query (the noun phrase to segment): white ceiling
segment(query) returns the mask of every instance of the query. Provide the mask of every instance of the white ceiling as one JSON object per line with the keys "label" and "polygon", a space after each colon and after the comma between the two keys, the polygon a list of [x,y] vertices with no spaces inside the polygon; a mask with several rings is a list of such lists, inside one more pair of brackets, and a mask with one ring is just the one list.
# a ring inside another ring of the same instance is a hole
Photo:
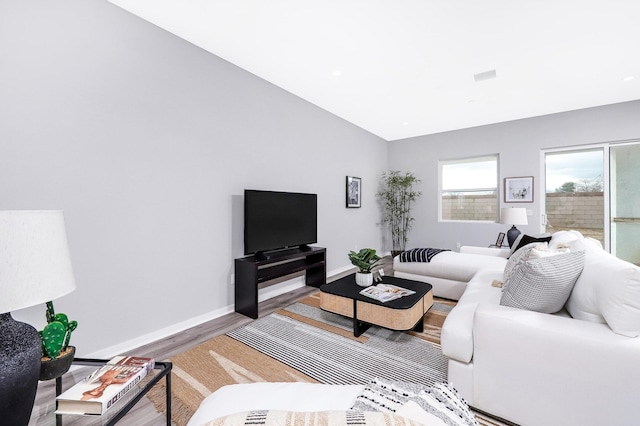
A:
{"label": "white ceiling", "polygon": [[[640,0],[248,0],[108,0],[136,15],[338,116],[387,140],[391,140],[619,102],[640,99]],[[497,77],[474,83],[474,75],[493,70]]]}

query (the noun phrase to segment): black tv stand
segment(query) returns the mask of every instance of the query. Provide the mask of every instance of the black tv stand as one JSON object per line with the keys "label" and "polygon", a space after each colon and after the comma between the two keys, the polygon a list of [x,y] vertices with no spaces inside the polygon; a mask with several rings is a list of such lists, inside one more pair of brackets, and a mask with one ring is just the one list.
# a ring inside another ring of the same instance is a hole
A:
{"label": "black tv stand", "polygon": [[260,251],[255,253],[254,256],[256,260],[268,260],[277,259],[282,257],[286,257],[292,254],[296,254],[308,251],[312,249],[309,245],[302,245],[301,246],[292,248],[286,248],[277,250],[269,251]]}
{"label": "black tv stand", "polygon": [[260,284],[276,278],[302,271],[305,271],[305,282],[307,286],[319,287],[326,283],[326,248],[305,246],[296,248],[264,253],[235,259],[235,311],[252,318],[258,318],[258,288]]}

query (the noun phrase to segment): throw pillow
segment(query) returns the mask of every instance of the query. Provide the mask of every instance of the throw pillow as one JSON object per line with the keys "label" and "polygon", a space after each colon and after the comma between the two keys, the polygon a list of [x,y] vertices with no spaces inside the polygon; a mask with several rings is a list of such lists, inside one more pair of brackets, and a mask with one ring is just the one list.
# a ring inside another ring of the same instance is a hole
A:
{"label": "throw pillow", "polygon": [[553,249],[545,244],[535,243],[534,247],[529,251],[528,260],[541,258],[548,257],[570,252],[570,248],[568,247],[561,246],[557,248]]}
{"label": "throw pillow", "polygon": [[563,230],[561,231],[557,231],[552,234],[552,238],[548,245],[552,248],[555,248],[561,245],[568,245],[574,241],[580,239],[584,238],[582,234],[578,231],[574,230],[565,231],[567,230]]}
{"label": "throw pillow", "polygon": [[537,247],[546,247],[546,243],[532,243],[517,251],[514,255],[509,258],[505,266],[503,277],[503,283],[506,283],[509,279],[513,272],[529,259],[529,255],[532,250]]}
{"label": "throw pillow", "polygon": [[510,253],[510,257],[517,251],[521,248],[526,246],[529,244],[536,242],[549,243],[552,237],[549,235],[538,237],[532,236],[525,234],[523,236],[521,233],[522,237],[519,241],[517,240],[515,241]]}
{"label": "throw pillow", "polygon": [[470,425],[477,426],[478,424],[473,414],[470,410],[466,402],[459,394],[456,389],[447,383],[436,383],[433,387],[427,388],[421,391],[418,396],[409,400],[418,404],[427,412],[440,419],[448,425]]}
{"label": "throw pillow", "polygon": [[361,394],[357,397],[352,409],[364,411],[375,411],[396,412],[410,398],[415,396],[423,389],[423,385],[403,382],[391,381],[375,378],[368,382]]}
{"label": "throw pillow", "polygon": [[584,251],[578,251],[527,261],[514,271],[505,285],[500,304],[506,306],[546,313],[554,313],[561,310],[569,297],[574,285],[584,266]]}
{"label": "throw pillow", "polygon": [[376,378],[368,383],[362,393],[357,397],[352,409],[362,411],[373,411],[399,413],[408,401],[412,401],[418,404],[425,411],[441,420],[449,426],[477,426],[478,424],[466,403],[454,388],[448,384],[439,383],[430,388],[419,384],[396,381],[389,381]]}
{"label": "throw pillow", "polygon": [[451,251],[448,249],[426,248],[413,248],[415,249],[406,250],[400,254],[400,262],[430,262],[433,257],[440,253],[444,251]]}
{"label": "throw pillow", "polygon": [[520,242],[524,236],[526,234],[520,233],[516,238],[512,245],[510,247],[510,252],[508,257],[507,258],[511,257],[511,255],[513,255]]}

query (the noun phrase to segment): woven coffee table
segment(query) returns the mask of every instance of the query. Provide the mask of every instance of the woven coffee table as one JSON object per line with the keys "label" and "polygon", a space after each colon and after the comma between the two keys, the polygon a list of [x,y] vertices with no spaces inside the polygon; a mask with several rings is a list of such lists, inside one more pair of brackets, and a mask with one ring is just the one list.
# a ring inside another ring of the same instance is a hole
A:
{"label": "woven coffee table", "polygon": [[423,317],[433,304],[432,285],[422,282],[393,277],[384,277],[382,283],[391,284],[412,290],[417,293],[383,303],[358,293],[364,288],[355,284],[355,273],[320,287],[320,309],[348,317],[353,319],[354,336],[358,337],[368,329],[371,324],[394,330],[408,330],[423,331]]}

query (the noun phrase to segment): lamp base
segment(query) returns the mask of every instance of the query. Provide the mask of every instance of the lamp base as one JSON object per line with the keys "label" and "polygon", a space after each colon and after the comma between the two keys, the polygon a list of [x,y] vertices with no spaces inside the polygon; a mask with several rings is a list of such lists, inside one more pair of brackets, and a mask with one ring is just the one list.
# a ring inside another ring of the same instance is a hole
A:
{"label": "lamp base", "polygon": [[12,318],[10,313],[2,313],[0,317],[0,413],[2,413],[2,423],[9,425],[28,425],[35,399],[38,383],[42,353],[41,344],[41,339],[35,328],[28,324],[16,321]]}
{"label": "lamp base", "polygon": [[507,239],[509,246],[510,248],[521,233],[521,231],[516,228],[514,224],[512,226],[507,233]]}

